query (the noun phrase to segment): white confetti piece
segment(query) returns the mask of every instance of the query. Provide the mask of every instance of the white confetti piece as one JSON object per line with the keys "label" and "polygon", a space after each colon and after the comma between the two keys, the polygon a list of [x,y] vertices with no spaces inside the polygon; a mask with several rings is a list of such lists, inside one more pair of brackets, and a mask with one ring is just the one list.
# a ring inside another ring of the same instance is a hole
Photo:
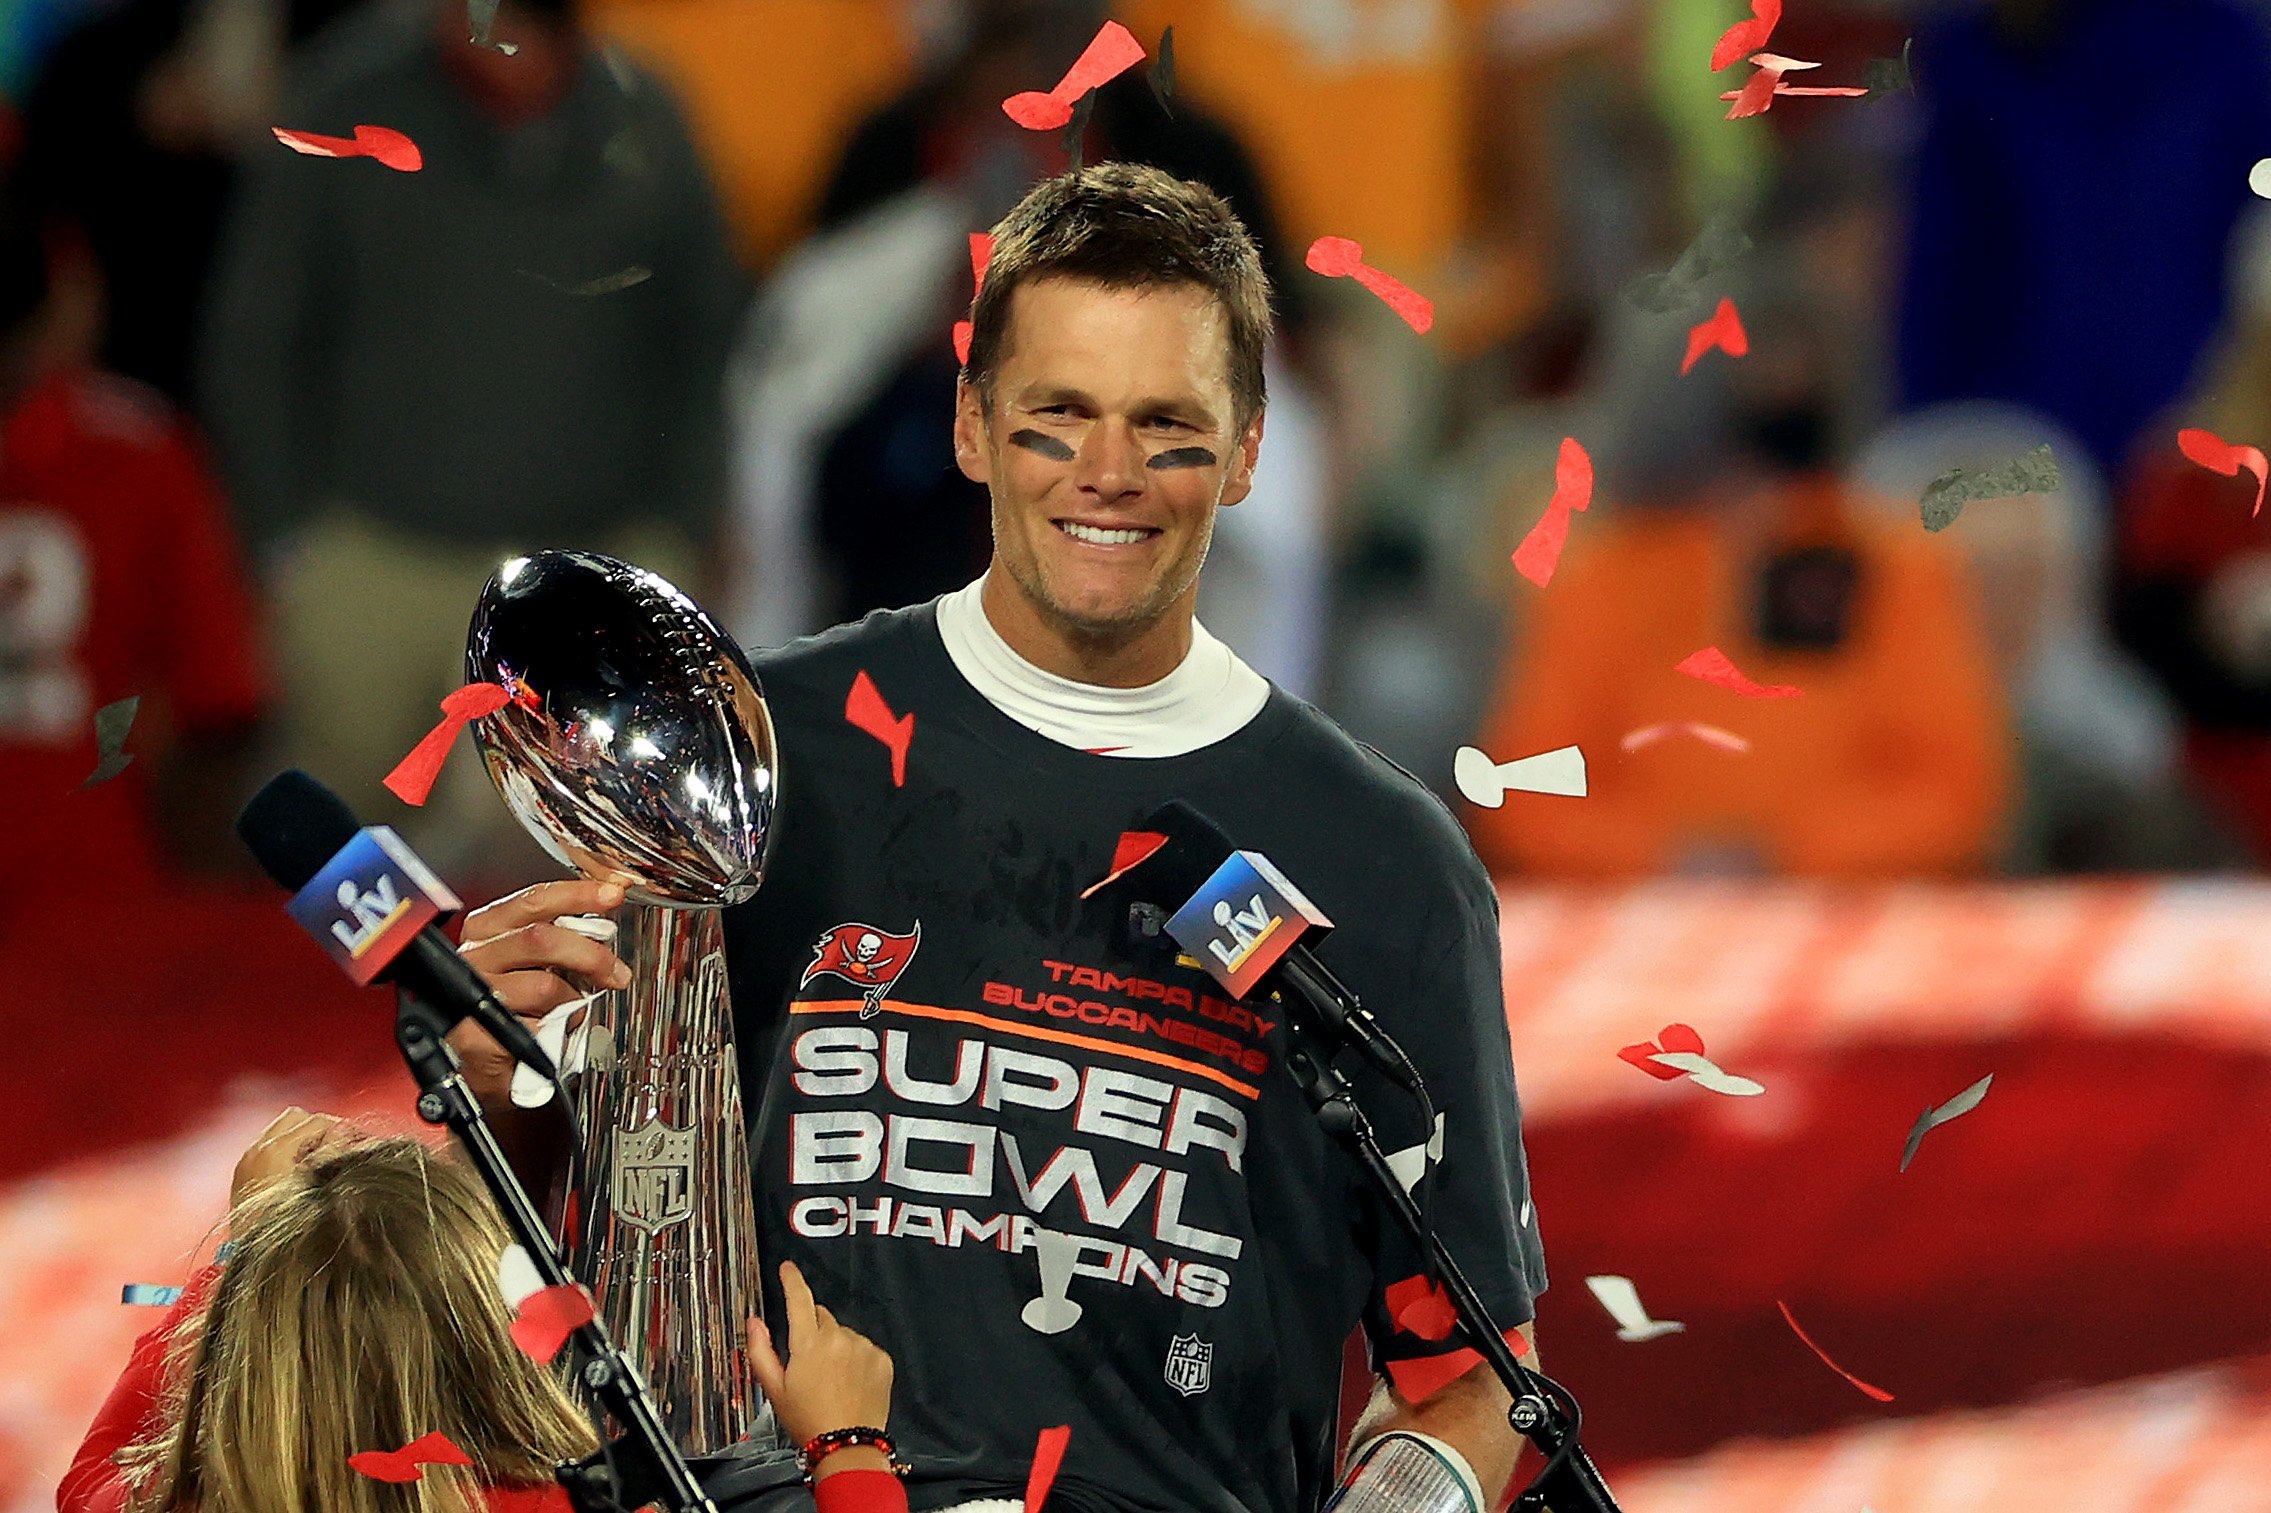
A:
{"label": "white confetti piece", "polygon": [[1431,1135],[1424,1146],[1416,1145],[1388,1154],[1385,1158],[1387,1165],[1407,1192],[1411,1191],[1430,1166],[1441,1161],[1444,1137],[1444,1115],[1438,1111]]}
{"label": "white confetti piece", "polygon": [[[588,1008],[595,994],[568,1001],[551,1011],[535,1027],[534,1036],[563,1079],[584,1070],[586,1038],[579,1016]],[[510,1085],[510,1099],[517,1108],[544,1107],[554,1097],[555,1083],[524,1064],[515,1066]]]}
{"label": "white confetti piece", "polygon": [[1498,808],[1508,790],[1581,797],[1587,793],[1585,761],[1580,747],[1573,745],[1498,765],[1478,747],[1461,746],[1454,758],[1454,781],[1462,796],[1479,807]]}
{"label": "white confetti piece", "polygon": [[1648,1058],[1657,1063],[1687,1073],[1691,1081],[1709,1091],[1729,1096],[1755,1096],[1764,1092],[1764,1086],[1750,1079],[1726,1072],[1706,1056],[1689,1052],[1663,1052]]}
{"label": "white confetti piece", "polygon": [[1671,736],[1683,734],[1735,753],[1748,753],[1752,744],[1747,738],[1713,725],[1694,722],[1668,722],[1641,727],[1629,732],[1620,739],[1620,747],[1628,755]]}
{"label": "white confetti piece", "polygon": [[1612,1274],[1585,1277],[1585,1284],[1618,1326],[1617,1335],[1620,1340],[1638,1343],[1685,1330],[1684,1322],[1652,1319],[1639,1298],[1635,1284],[1627,1277]]}
{"label": "white confetti piece", "polygon": [[1763,51],[1751,55],[1748,61],[1760,67],[1773,69],[1782,72],[1816,69],[1822,66],[1819,62],[1799,60]]}
{"label": "white confetti piece", "polygon": [[1925,1136],[1933,1129],[1975,1110],[1983,1101],[1993,1080],[1992,1073],[1970,1086],[1942,1105],[1927,1108],[1909,1132],[1900,1164],[1900,1171],[1905,1172],[1916,1154]]}
{"label": "white confetti piece", "polygon": [[497,1276],[500,1293],[515,1310],[529,1297],[542,1290],[545,1285],[531,1258],[518,1243],[506,1246],[499,1258]]}

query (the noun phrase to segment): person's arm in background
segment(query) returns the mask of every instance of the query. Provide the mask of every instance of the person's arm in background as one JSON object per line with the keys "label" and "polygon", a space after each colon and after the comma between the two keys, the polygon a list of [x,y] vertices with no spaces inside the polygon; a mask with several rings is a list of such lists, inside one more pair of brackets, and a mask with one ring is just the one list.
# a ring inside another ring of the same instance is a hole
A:
{"label": "person's arm in background", "polygon": [[[1531,1199],[1504,997],[1496,889],[1445,816],[1441,845],[1455,860],[1451,890],[1430,907],[1411,956],[1414,980],[1386,1020],[1420,1070],[1441,1123],[1441,1151],[1418,1191],[1427,1217],[1517,1352],[1535,1362],[1534,1303],[1548,1279]],[[1352,1440],[1352,1447],[1395,1430],[1426,1435],[1453,1447],[1475,1474],[1486,1508],[1494,1506],[1515,1470],[1523,1441],[1505,1418],[1510,1396],[1477,1350],[1459,1343],[1439,1289],[1426,1281],[1424,1255],[1386,1213],[1369,1218],[1375,1282],[1363,1323],[1382,1380]],[[1385,1097],[1377,1101],[1384,1143],[1394,1143]],[[1367,1186],[1362,1201],[1371,1208],[1379,1201]]]}
{"label": "person's arm in background", "polygon": [[[204,303],[196,370],[200,418],[215,447],[231,507],[257,562],[313,510],[317,446],[310,430],[321,423],[325,394],[313,379],[325,347],[328,252],[322,230],[329,218],[327,180],[340,165],[282,150],[265,137],[245,155]],[[322,119],[321,114],[289,114],[288,119]]]}
{"label": "person's arm in background", "polygon": [[1990,666],[1982,636],[1952,564],[1924,548],[1888,551],[1882,568],[1871,656],[1876,665],[1866,706],[1846,730],[1823,730],[1821,739],[1842,747],[1843,769],[1804,803],[1786,808],[1767,839],[1773,866],[1808,875],[1881,876],[1946,875],[1977,871],[1996,842],[2012,796],[2014,758],[2013,719]]}
{"label": "person's arm in background", "polygon": [[[712,178],[674,101],[658,85],[646,92],[662,197],[667,208],[653,271],[655,317],[648,331],[661,447],[655,490],[638,503],[659,521],[684,531],[701,562],[716,562],[726,496],[728,441],[725,406],[725,370],[749,294],[748,281],[736,263]],[[715,598],[721,582],[684,585],[698,599]]]}
{"label": "person's arm in background", "polygon": [[155,632],[145,654],[157,667],[171,718],[173,737],[154,776],[158,812],[175,862],[199,871],[250,874],[250,856],[233,835],[233,815],[248,791],[247,777],[271,694],[270,664],[248,564],[212,478],[186,437],[175,437],[153,455],[142,495],[162,551],[168,600],[163,613],[151,616]]}

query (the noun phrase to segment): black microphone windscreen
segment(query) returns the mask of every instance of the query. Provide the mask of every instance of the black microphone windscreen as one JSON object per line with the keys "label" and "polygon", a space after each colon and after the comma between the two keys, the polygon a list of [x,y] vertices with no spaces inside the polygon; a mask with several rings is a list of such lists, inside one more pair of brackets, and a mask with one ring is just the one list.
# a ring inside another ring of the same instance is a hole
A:
{"label": "black microphone windscreen", "polygon": [[1150,900],[1173,910],[1198,891],[1237,847],[1213,821],[1185,800],[1173,799],[1157,807],[1136,824],[1135,828],[1167,836],[1167,843],[1135,869],[1130,878]]}
{"label": "black microphone windscreen", "polygon": [[290,768],[270,780],[246,805],[236,821],[236,831],[269,876],[289,892],[297,893],[362,828],[356,814],[341,797],[305,771]]}

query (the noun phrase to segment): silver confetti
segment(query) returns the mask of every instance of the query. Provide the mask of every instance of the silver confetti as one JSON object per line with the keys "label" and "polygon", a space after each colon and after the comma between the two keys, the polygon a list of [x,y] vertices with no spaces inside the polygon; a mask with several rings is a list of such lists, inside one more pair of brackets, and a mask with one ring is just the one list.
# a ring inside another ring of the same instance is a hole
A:
{"label": "silver confetti", "polygon": [[638,285],[652,277],[652,271],[642,266],[633,265],[613,273],[578,284],[571,285],[532,270],[518,269],[519,273],[571,297],[586,298],[601,296]]}
{"label": "silver confetti", "polygon": [[1628,287],[1625,294],[1637,307],[1652,314],[1671,314],[1691,308],[1698,302],[1704,280],[1750,252],[1754,244],[1730,214],[1723,212],[1710,218],[1668,271],[1643,276]]}
{"label": "silver confetti", "polygon": [[2044,444],[2033,451],[1997,465],[1977,468],[1954,468],[1935,479],[1924,490],[1920,510],[1925,530],[1936,533],[1954,523],[1967,504],[1981,500],[2059,491],[2063,482],[2050,445]]}
{"label": "silver confetti", "polygon": [[1975,1110],[1983,1101],[1993,1080],[1993,1074],[1989,1074],[1937,1108],[1927,1107],[1909,1133],[1900,1164],[1900,1171],[1905,1173],[1925,1137],[1932,1129]]}
{"label": "silver confetti", "polygon": [[92,717],[98,748],[98,761],[95,770],[78,786],[83,789],[100,784],[122,773],[134,760],[123,748],[138,710],[139,696],[134,695],[102,707]]}

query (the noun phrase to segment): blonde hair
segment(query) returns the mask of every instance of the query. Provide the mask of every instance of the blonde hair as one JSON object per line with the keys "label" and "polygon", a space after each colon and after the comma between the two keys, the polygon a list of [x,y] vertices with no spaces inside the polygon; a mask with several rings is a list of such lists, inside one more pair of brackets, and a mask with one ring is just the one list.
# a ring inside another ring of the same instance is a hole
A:
{"label": "blonde hair", "polygon": [[[489,1196],[468,1170],[409,1139],[383,1139],[337,1149],[252,1194],[230,1216],[236,1247],[202,1310],[185,1317],[172,1345],[160,1431],[118,1454],[138,1513],[477,1513],[485,1486],[548,1483],[556,1463],[595,1448],[595,1434],[559,1381],[514,1346],[495,1268],[510,1237]],[[348,1467],[354,1452],[395,1449],[433,1430],[444,1433],[473,1459],[472,1467],[426,1465],[420,1482],[386,1485]]]}

